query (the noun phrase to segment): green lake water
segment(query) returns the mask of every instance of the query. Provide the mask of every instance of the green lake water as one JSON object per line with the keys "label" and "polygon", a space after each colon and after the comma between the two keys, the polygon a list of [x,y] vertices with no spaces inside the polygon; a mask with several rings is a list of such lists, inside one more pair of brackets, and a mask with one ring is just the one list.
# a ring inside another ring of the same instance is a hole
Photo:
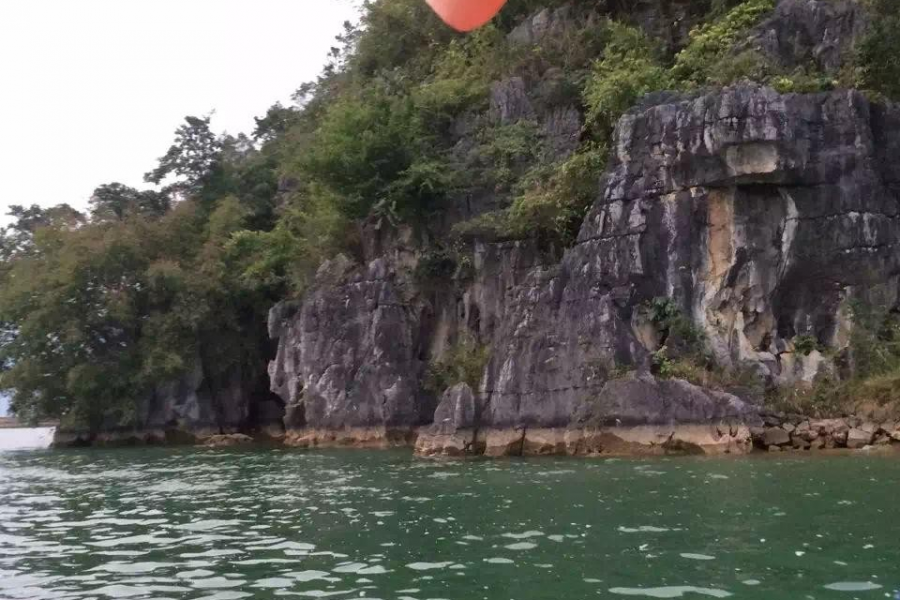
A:
{"label": "green lake water", "polygon": [[900,457],[777,457],[629,460],[542,459],[440,463],[413,459],[408,452],[158,449],[0,452],[0,598],[171,598],[200,599],[279,598],[503,600],[611,598],[894,599],[900,589]]}

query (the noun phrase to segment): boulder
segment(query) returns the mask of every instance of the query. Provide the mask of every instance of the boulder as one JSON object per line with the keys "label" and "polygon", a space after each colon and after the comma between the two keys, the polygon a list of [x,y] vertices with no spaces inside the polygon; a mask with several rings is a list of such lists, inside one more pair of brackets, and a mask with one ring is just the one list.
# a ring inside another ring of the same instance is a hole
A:
{"label": "boulder", "polygon": [[779,427],[772,427],[766,429],[762,437],[762,444],[767,447],[787,445],[791,443],[791,437],[787,431]]}
{"label": "boulder", "polygon": [[858,428],[852,428],[848,433],[846,441],[846,447],[850,449],[860,449],[872,443],[873,439],[873,434],[862,429]]}
{"label": "boulder", "polygon": [[858,428],[862,431],[873,435],[880,430],[880,426],[875,423],[870,421],[867,421],[862,423]]}
{"label": "boulder", "polygon": [[791,443],[794,448],[800,450],[807,450],[811,448],[811,443],[799,436],[791,436]]}
{"label": "boulder", "polygon": [[481,408],[470,386],[465,383],[460,383],[448,389],[443,395],[434,415],[433,425],[421,431],[417,439],[415,449],[417,456],[461,456],[478,453],[482,450],[476,442],[476,437],[479,415]]}

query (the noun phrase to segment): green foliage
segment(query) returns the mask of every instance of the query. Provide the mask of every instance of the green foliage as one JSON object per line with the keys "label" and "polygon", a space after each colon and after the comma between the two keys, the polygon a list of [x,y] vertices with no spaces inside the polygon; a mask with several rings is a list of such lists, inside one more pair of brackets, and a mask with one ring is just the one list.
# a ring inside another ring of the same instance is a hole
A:
{"label": "green foliage", "polygon": [[821,376],[811,385],[804,384],[780,387],[770,390],[766,396],[766,403],[769,408],[782,412],[800,414],[818,418],[825,418],[843,416],[850,404],[841,394],[846,391],[841,382],[831,376]]}
{"label": "green foliage", "polygon": [[509,208],[499,211],[487,213],[455,227],[454,232],[457,236],[494,239],[520,239],[532,237],[569,246],[574,242],[581,224],[597,193],[597,178],[606,163],[607,149],[599,144],[588,144],[582,150],[555,164],[549,165],[537,165],[519,179],[514,200]]}
{"label": "green foliage", "polygon": [[900,5],[894,0],[868,0],[873,16],[869,31],[860,42],[857,48],[855,84],[859,87],[892,100],[900,100],[900,62],[897,51],[897,41],[900,37]]}
{"label": "green foliage", "polygon": [[425,377],[424,388],[438,396],[451,387],[459,383],[467,383],[473,390],[477,391],[486,366],[490,357],[488,346],[479,344],[469,336],[463,336],[447,349],[442,357],[429,365]]}
{"label": "green foliage", "polygon": [[755,50],[748,50],[732,56],[727,56],[719,60],[710,69],[706,80],[708,84],[719,86],[726,86],[743,81],[765,82],[771,79],[773,75],[773,68],[768,59]]}
{"label": "green foliage", "polygon": [[148,183],[159,184],[171,176],[180,178],[175,185],[180,191],[195,192],[211,174],[219,161],[222,144],[218,137],[210,129],[210,117],[198,117],[190,116],[185,118],[185,124],[176,129],[176,138],[174,143],[159,161],[159,165],[144,176]]}
{"label": "green foliage", "polygon": [[689,317],[685,315],[675,300],[667,297],[658,297],[651,300],[646,307],[651,320],[662,333],[664,339],[676,342],[684,347],[690,354],[699,355],[705,355],[706,336],[702,330],[695,326]]}
{"label": "green foliage", "polygon": [[676,301],[667,297],[656,297],[642,307],[650,321],[658,330],[662,346],[651,355],[653,373],[664,379],[682,379],[694,384],[709,388],[722,390],[740,388],[746,393],[754,393],[759,384],[754,375],[742,368],[725,369],[719,366],[707,348],[706,334],[685,315]]}
{"label": "green foliage", "polygon": [[497,126],[484,131],[478,151],[482,172],[481,178],[483,183],[494,186],[495,191],[508,191],[521,175],[524,167],[537,158],[536,152],[539,147],[539,129],[536,122],[528,120],[522,120],[512,124]]}
{"label": "green foliage", "polygon": [[370,78],[380,73],[404,68],[420,80],[430,67],[435,55],[447,42],[459,36],[440,21],[427,5],[419,0],[365,1],[359,31],[352,32],[348,40],[348,72],[357,77]]}
{"label": "green foliage", "polygon": [[669,346],[663,345],[651,355],[653,373],[661,379],[681,379],[697,385],[708,387],[716,387],[713,381],[715,372],[711,364],[707,364],[699,360],[695,356],[679,357],[671,357]]}
{"label": "green foliage", "polygon": [[274,295],[289,290],[295,295],[302,293],[309,285],[316,270],[323,261],[341,252],[353,254],[356,232],[350,221],[337,209],[337,202],[329,192],[318,186],[311,186],[292,195],[275,228],[270,231],[240,231],[232,235],[224,247],[232,264],[236,266],[240,285],[247,288],[268,290]]}
{"label": "green foliage", "polygon": [[608,135],[621,115],[647,93],[667,88],[672,84],[668,71],[661,63],[658,52],[652,43],[640,29],[610,21],[608,25],[608,39],[603,58],[595,63],[592,74],[585,87],[584,100],[587,107],[587,120],[603,135]]}
{"label": "green foliage", "polygon": [[714,66],[719,65],[746,32],[774,9],[776,0],[747,0],[729,11],[722,17],[714,22],[699,26],[691,32],[689,45],[677,55],[672,71],[672,77],[684,87],[706,85],[715,72]]}
{"label": "green foliage", "polygon": [[137,403],[157,386],[196,368],[200,362],[211,379],[248,364],[259,365],[266,347],[263,326],[266,307],[283,295],[284,286],[247,285],[241,278],[241,265],[228,251],[232,238],[247,227],[267,223],[272,204],[274,169],[256,150],[242,146],[241,138],[207,138],[208,120],[188,120],[201,131],[203,157],[193,157],[197,131],[178,130],[177,142],[157,170],[183,178],[162,192],[140,191],[115,183],[99,187],[91,199],[91,220],[64,205],[50,209],[12,207],[13,224],[3,231],[0,277],[0,364],[4,365],[0,388],[12,392],[12,408],[22,419],[61,418],[67,423],[96,429],[131,424]]}
{"label": "green foliage", "polygon": [[414,273],[415,280],[425,289],[449,289],[449,285],[457,271],[458,267],[457,253],[447,248],[439,248],[423,255],[419,260]]}
{"label": "green foliage", "polygon": [[589,144],[578,152],[557,164],[545,169],[540,168],[533,170],[525,176],[520,184],[521,191],[509,209],[510,232],[518,237],[528,234],[553,240],[565,246],[573,244],[586,214],[596,197],[598,185],[598,173],[602,172],[607,159],[607,149],[599,144]]}
{"label": "green foliage", "polygon": [[464,37],[453,39],[435,59],[432,73],[421,83],[413,88],[411,93],[419,118],[427,130],[436,134],[445,134],[455,118],[467,110],[486,107],[490,82],[501,75],[501,70],[505,62],[502,52],[506,45],[501,33],[491,24]]}
{"label": "green foliage", "polygon": [[297,158],[295,174],[328,191],[340,212],[350,218],[364,218],[375,205],[386,202],[396,205],[398,213],[406,216],[414,215],[435,203],[452,186],[451,175],[430,150],[430,143],[409,96],[396,96],[383,89],[373,88],[341,100],[326,111],[310,143]]}
{"label": "green foliage", "polygon": [[67,204],[62,204],[45,210],[36,204],[27,208],[19,205],[10,205],[8,215],[14,219],[10,225],[0,230],[0,258],[4,267],[9,268],[12,260],[35,251],[35,235],[44,228],[75,229],[83,225],[85,221],[84,216]]}
{"label": "green foliage", "polygon": [[670,323],[677,319],[682,318],[682,313],[680,308],[674,299],[666,297],[657,297],[648,302],[646,306],[651,322],[663,328],[667,329]]}
{"label": "green foliage", "polygon": [[900,371],[900,315],[887,309],[857,300],[850,305],[850,314],[853,324],[850,342],[854,375],[858,378],[868,378]]}
{"label": "green foliage", "polygon": [[797,352],[806,356],[810,355],[812,352],[818,348],[818,340],[814,335],[804,335],[796,336],[793,340],[794,350]]}
{"label": "green foliage", "polygon": [[787,75],[775,75],[768,79],[769,84],[780,93],[814,93],[828,91],[839,87],[840,81],[821,73],[811,73],[802,69]]}
{"label": "green foliage", "polygon": [[150,217],[160,217],[170,209],[171,201],[167,194],[151,190],[140,191],[119,183],[104,184],[97,188],[90,199],[91,219],[97,222],[101,221],[116,220],[121,221],[127,218],[140,215]]}

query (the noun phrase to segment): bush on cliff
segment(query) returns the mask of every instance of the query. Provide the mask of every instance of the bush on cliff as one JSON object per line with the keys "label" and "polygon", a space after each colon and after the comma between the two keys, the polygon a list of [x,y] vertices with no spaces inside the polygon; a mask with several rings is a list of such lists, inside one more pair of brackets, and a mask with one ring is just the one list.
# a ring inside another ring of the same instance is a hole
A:
{"label": "bush on cliff", "polygon": [[451,387],[459,383],[467,383],[472,390],[477,391],[490,355],[488,346],[479,343],[471,337],[466,336],[458,340],[446,350],[441,356],[430,363],[426,372],[424,386],[426,390],[438,396]]}
{"label": "bush on cliff", "polygon": [[892,100],[900,100],[900,61],[897,56],[897,44],[900,37],[900,4],[894,0],[867,0],[874,17],[870,31],[864,36],[857,49],[857,64],[856,83],[860,88],[871,91]]}
{"label": "bush on cliff", "polygon": [[691,31],[689,45],[677,55],[672,71],[673,80],[685,87],[705,85],[716,72],[720,63],[730,61],[732,48],[746,32],[774,9],[776,0],[748,0],[738,5],[713,22],[702,25]]}

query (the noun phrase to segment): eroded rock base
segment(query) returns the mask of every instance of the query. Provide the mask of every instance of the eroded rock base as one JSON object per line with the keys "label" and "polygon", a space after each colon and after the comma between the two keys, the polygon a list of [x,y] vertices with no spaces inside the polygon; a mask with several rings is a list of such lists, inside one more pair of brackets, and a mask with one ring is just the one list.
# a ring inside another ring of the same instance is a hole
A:
{"label": "eroded rock base", "polygon": [[416,455],[422,457],[454,457],[477,456],[495,457],[516,456],[625,456],[746,454],[753,450],[750,428],[746,426],[678,425],[674,426],[648,426],[572,429],[567,428],[497,429],[451,434],[431,434],[424,432],[419,435],[415,447]]}
{"label": "eroded rock base", "polygon": [[286,446],[300,448],[362,448],[383,449],[395,447],[407,447],[415,445],[417,434],[417,429],[391,429],[377,427],[373,428],[349,428],[336,430],[316,429],[300,429],[288,430],[283,441]]}

